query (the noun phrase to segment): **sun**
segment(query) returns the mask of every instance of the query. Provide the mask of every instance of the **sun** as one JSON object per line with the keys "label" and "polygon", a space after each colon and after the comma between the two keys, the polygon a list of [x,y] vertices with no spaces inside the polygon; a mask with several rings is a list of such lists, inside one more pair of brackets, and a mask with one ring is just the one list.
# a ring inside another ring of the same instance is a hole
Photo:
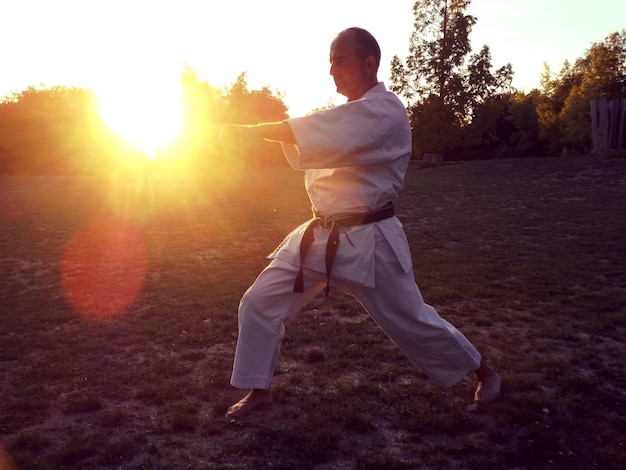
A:
{"label": "sun", "polygon": [[155,158],[159,150],[165,147],[176,139],[181,129],[182,101],[180,81],[155,78],[155,74],[138,80],[136,76],[133,80],[106,83],[97,90],[100,112],[104,120],[122,137],[147,155],[151,159]]}

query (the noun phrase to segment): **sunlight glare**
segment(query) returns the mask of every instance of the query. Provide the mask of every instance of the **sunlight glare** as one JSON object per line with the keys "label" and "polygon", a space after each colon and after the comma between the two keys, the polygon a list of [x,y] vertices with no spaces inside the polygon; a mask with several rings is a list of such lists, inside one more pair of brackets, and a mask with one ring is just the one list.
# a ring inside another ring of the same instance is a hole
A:
{"label": "sunlight glare", "polygon": [[143,79],[120,83],[109,83],[97,90],[100,112],[107,123],[119,134],[147,155],[151,159],[155,158],[158,152],[172,142],[180,134],[182,107],[180,81],[156,80],[154,74]]}

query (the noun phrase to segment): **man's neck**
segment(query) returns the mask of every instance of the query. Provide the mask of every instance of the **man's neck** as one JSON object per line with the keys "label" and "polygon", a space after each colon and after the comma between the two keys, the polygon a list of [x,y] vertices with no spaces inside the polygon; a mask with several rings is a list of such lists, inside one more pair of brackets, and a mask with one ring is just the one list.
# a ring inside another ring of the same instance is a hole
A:
{"label": "man's neck", "polygon": [[368,86],[364,86],[364,91],[354,98],[348,98],[347,102],[355,101],[361,98],[368,92],[373,88],[377,86],[380,82],[377,81],[372,84],[368,84]]}

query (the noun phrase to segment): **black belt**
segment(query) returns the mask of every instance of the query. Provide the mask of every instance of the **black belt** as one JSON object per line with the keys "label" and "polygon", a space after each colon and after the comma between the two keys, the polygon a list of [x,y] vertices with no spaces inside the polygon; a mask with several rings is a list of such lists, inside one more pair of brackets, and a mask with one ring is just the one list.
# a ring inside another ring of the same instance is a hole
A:
{"label": "black belt", "polygon": [[303,270],[305,257],[313,243],[314,239],[314,228],[320,226],[330,230],[329,236],[326,248],[326,254],[325,258],[327,282],[326,287],[326,295],[328,295],[331,272],[339,242],[339,226],[344,227],[350,227],[378,222],[393,217],[395,213],[394,203],[390,202],[380,209],[366,213],[341,216],[321,216],[314,211],[314,217],[305,229],[300,246],[300,268],[295,281],[293,291],[299,293],[304,292],[304,277]]}

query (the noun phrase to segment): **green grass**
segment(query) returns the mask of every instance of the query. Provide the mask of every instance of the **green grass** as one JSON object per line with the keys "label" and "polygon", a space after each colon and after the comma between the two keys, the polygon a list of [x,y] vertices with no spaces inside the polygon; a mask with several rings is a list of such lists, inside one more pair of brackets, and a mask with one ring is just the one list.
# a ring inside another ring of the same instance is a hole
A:
{"label": "green grass", "polygon": [[[288,328],[275,381],[275,403],[244,421],[230,424],[222,419],[227,407],[242,396],[228,385],[237,332],[237,307],[240,297],[266,263],[265,256],[310,213],[300,173],[284,168],[225,172],[209,177],[90,180],[59,178],[0,177],[0,368],[0,463],[11,460],[18,469],[265,468],[300,469],[521,469],[622,468],[626,457],[626,364],[624,357],[626,290],[626,159],[585,157],[477,162],[410,170],[398,209],[413,251],[416,277],[426,300],[467,335],[504,377],[503,397],[490,405],[472,406],[474,382],[471,376],[449,390],[440,390],[404,357],[351,298],[333,290],[328,300],[318,296]],[[67,261],[79,233],[88,233],[82,246],[88,262]],[[76,274],[93,281],[82,298],[67,289]],[[116,296],[138,278],[143,277],[122,309]],[[81,230],[97,217],[99,230]]]}

